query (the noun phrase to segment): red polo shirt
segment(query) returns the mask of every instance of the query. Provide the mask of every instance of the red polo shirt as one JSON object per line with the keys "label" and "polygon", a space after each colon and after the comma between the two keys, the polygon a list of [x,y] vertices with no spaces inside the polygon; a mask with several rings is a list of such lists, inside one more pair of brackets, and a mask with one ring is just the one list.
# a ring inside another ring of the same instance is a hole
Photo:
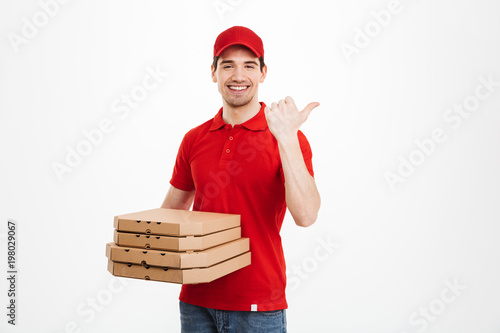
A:
{"label": "red polo shirt", "polygon": [[[265,104],[261,102],[261,108],[258,114],[244,123],[233,126],[222,121],[222,107],[214,118],[190,130],[184,137],[178,152],[172,177],[170,183],[176,188],[187,191],[196,189],[193,210],[202,211],[237,214],[241,215],[242,237],[250,238],[251,265],[209,283],[189,285],[183,285],[179,299],[184,302],[214,309],[246,311],[268,311],[288,308],[285,296],[286,271],[280,232],[286,209],[284,179],[277,141],[269,130],[264,112]],[[312,176],[312,152],[306,138],[300,130],[298,136],[305,163]]]}

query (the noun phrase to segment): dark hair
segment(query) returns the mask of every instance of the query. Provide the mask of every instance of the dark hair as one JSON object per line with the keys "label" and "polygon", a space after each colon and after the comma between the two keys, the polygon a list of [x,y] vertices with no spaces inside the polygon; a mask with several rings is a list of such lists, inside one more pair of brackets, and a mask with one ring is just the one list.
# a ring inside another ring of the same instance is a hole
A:
{"label": "dark hair", "polygon": [[[218,63],[219,56],[215,56],[213,60],[214,71],[216,71],[217,67],[217,63]],[[259,58],[260,64],[260,71],[262,72],[263,69],[265,65],[263,57],[262,56]]]}

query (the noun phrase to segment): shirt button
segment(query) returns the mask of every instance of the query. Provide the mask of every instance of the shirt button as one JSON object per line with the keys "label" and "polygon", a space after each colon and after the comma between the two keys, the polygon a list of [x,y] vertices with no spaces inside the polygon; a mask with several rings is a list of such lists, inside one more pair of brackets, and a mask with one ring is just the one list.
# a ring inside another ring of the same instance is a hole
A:
{"label": "shirt button", "polygon": [[226,153],[230,153],[230,149],[226,149]]}
{"label": "shirt button", "polygon": [[233,140],[233,137],[231,136],[230,135],[228,139],[230,140]]}

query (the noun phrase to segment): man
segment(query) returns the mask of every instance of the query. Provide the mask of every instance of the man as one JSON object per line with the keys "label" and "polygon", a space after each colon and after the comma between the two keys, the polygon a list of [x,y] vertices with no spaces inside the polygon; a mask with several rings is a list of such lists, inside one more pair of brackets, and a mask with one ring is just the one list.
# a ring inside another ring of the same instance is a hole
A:
{"label": "man", "polygon": [[181,326],[183,332],[267,332],[286,332],[285,262],[279,234],[287,206],[297,226],[307,227],[315,222],[320,205],[320,198],[313,176],[311,149],[305,136],[299,129],[310,113],[319,103],[311,103],[300,113],[290,96],[269,107],[258,101],[258,86],[263,83],[267,73],[262,40],[251,29],[236,26],[222,32],[217,38],[214,47],[214,61],[212,67],[212,80],[217,84],[223,105],[214,118],[191,130],[185,135],[178,152],[169,189],[162,207],[188,210],[193,204],[193,210],[235,214],[241,215],[242,237],[249,237],[252,256],[251,265],[209,283],[182,286],[180,297]]}

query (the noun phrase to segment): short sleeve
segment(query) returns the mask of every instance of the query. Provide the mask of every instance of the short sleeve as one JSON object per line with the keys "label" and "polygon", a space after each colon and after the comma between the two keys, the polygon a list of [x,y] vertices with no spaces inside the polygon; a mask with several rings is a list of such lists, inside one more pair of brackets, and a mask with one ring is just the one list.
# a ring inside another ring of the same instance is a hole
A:
{"label": "short sleeve", "polygon": [[184,137],[180,145],[176,159],[171,179],[170,184],[176,188],[186,191],[191,191],[195,189],[191,168],[189,161],[189,155],[191,148],[191,143],[189,139],[189,131]]}
{"label": "short sleeve", "polygon": [[309,143],[305,135],[299,129],[298,134],[299,142],[303,157],[307,168],[312,177],[314,177],[314,174],[312,162],[312,151]]}
{"label": "short sleeve", "polygon": [[[314,177],[314,174],[312,162],[312,151],[309,143],[305,135],[299,130],[297,134],[298,136],[300,147],[304,160],[306,167],[308,170],[311,176]],[[282,167],[280,167],[280,176],[284,184],[285,181]]]}

